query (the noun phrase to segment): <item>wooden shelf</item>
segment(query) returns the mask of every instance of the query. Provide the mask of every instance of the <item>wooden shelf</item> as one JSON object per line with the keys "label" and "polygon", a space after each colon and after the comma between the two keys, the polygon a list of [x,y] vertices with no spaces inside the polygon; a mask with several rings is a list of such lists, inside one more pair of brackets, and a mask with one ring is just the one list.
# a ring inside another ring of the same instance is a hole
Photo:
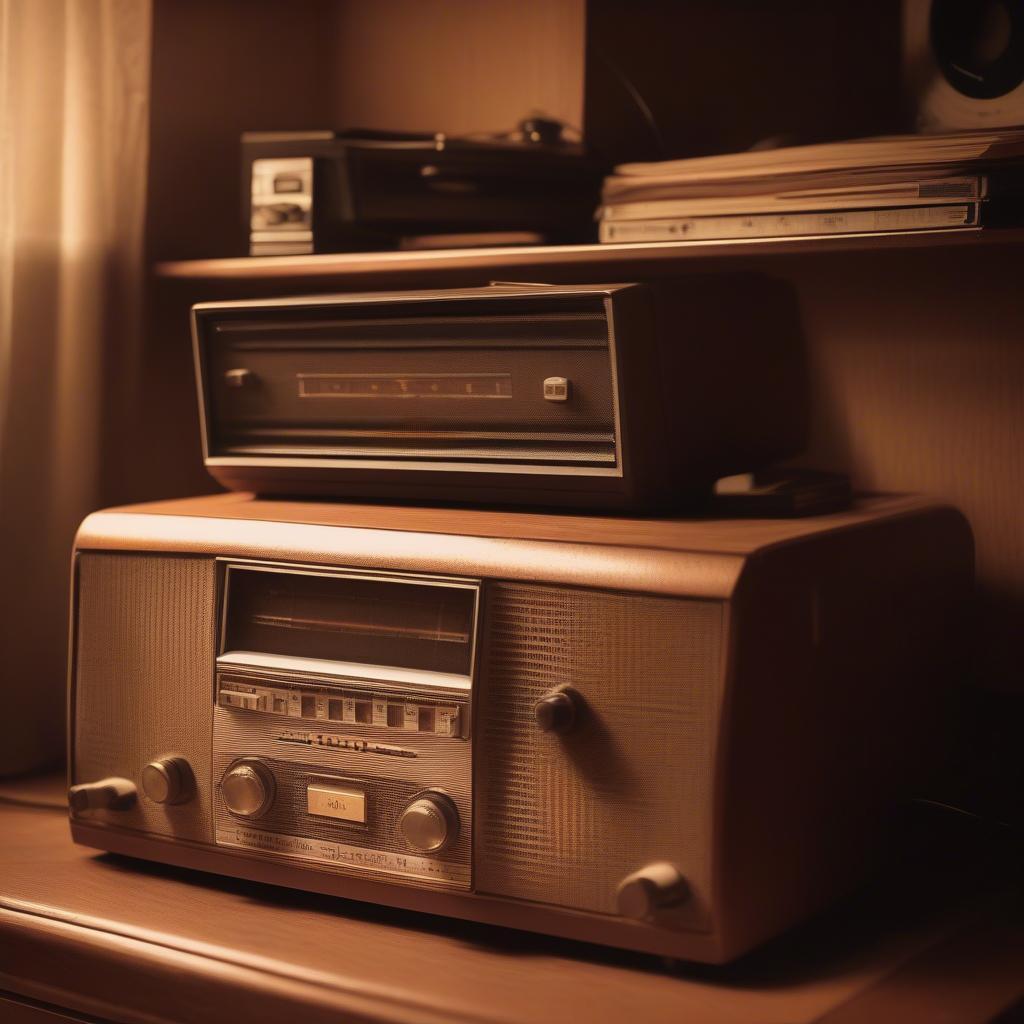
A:
{"label": "wooden shelf", "polygon": [[160,278],[200,281],[244,281],[331,278],[355,281],[362,279],[484,273],[504,275],[534,268],[547,272],[573,270],[589,266],[599,266],[604,277],[610,268],[642,268],[645,274],[663,276],[677,272],[678,265],[698,261],[806,254],[972,247],[997,244],[1018,244],[1024,240],[1024,229],[956,229],[819,236],[632,244],[596,244],[331,254],[296,256],[223,258],[158,263],[155,271]]}
{"label": "wooden shelf", "polygon": [[[1014,861],[989,841],[968,853],[933,857],[862,889],[854,899],[723,969],[684,965],[669,973],[650,957],[519,932],[421,915],[107,855],[71,843],[62,778],[0,781],[0,1020],[11,1021],[11,998],[33,1000],[117,1021],[159,1020],[206,1024],[245,1019],[250,1024],[295,1020],[313,1024],[371,1020],[393,1024],[560,1024],[566,1020],[611,1024],[627,1019],[653,1024],[764,1024],[846,1024],[868,1020],[921,1024],[941,1019],[973,1024],[994,1020],[1024,996],[1024,939]],[[944,850],[949,834],[939,831],[935,848]]]}

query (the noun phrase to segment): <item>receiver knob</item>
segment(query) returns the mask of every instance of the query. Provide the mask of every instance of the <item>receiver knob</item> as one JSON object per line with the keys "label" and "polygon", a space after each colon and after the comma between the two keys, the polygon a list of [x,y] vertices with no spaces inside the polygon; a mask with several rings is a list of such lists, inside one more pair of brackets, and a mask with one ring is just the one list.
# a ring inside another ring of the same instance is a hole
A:
{"label": "receiver knob", "polygon": [[578,717],[580,698],[573,689],[565,688],[550,693],[541,698],[534,706],[534,712],[538,727],[544,732],[566,733],[572,729]]}
{"label": "receiver knob", "polygon": [[399,828],[406,842],[415,849],[425,853],[437,852],[454,840],[458,833],[459,817],[454,803],[441,793],[429,793],[418,797],[409,803],[401,815]]}
{"label": "receiver knob", "polygon": [[231,813],[245,818],[258,818],[267,812],[272,804],[275,796],[275,786],[273,774],[265,764],[257,759],[243,759],[233,763],[224,774],[220,784],[221,792],[226,806]]}
{"label": "receiver knob", "polygon": [[251,388],[256,384],[257,378],[254,372],[246,368],[237,368],[227,370],[224,375],[225,384],[229,387],[239,389]]}
{"label": "receiver knob", "polygon": [[617,902],[619,913],[625,916],[642,920],[651,916],[659,910],[682,902],[688,894],[689,889],[685,879],[675,866],[666,862],[657,862],[648,865],[623,879],[617,890]]}
{"label": "receiver knob", "polygon": [[136,786],[130,780],[118,777],[110,777],[98,781],[73,785],[68,790],[69,807],[77,814],[89,810],[127,810],[135,804],[137,796]]}
{"label": "receiver knob", "polygon": [[171,756],[158,759],[146,765],[142,771],[141,779],[143,792],[152,801],[163,804],[175,804],[187,801],[192,795],[192,773],[188,763],[183,757]]}

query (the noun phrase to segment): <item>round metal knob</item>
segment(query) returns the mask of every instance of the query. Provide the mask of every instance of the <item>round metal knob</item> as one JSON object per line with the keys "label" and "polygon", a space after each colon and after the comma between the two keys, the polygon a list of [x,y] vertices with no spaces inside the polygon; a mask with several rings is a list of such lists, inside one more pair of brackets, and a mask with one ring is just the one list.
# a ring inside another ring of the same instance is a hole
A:
{"label": "round metal knob", "polygon": [[262,762],[257,759],[243,759],[233,763],[224,774],[220,784],[221,793],[227,808],[232,814],[247,818],[258,818],[267,812],[274,801],[275,791],[274,778],[269,768]]}
{"label": "round metal knob", "polygon": [[404,809],[399,822],[399,829],[406,842],[413,848],[424,853],[436,853],[453,841],[458,834],[459,818],[455,805],[449,798],[439,793],[431,793],[417,797]]}
{"label": "round metal knob", "polygon": [[675,866],[666,862],[657,862],[649,865],[623,879],[617,890],[618,911],[621,915],[641,920],[651,917],[659,910],[679,904],[686,899],[689,889],[686,880]]}
{"label": "round metal knob", "polygon": [[578,719],[580,699],[574,690],[566,688],[549,693],[542,698],[534,705],[534,712],[538,727],[544,732],[566,733],[572,729]]}
{"label": "round metal knob", "polygon": [[152,801],[163,804],[177,804],[189,800],[193,793],[193,777],[189,764],[184,758],[173,756],[155,760],[143,767],[141,780],[144,793]]}

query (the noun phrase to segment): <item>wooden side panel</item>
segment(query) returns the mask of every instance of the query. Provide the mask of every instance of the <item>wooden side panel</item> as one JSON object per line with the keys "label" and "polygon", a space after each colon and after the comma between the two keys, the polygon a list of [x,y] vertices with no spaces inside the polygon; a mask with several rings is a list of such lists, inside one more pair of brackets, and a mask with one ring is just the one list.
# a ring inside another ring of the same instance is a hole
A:
{"label": "wooden side panel", "polygon": [[736,642],[729,699],[724,715],[717,860],[724,943],[728,949],[746,948],[787,924],[813,913],[850,888],[883,856],[892,817],[904,803],[922,795],[949,755],[953,690],[962,680],[969,629],[973,547],[967,522],[950,510],[936,510],[913,519],[822,537],[817,545],[768,551],[751,559],[733,603]]}

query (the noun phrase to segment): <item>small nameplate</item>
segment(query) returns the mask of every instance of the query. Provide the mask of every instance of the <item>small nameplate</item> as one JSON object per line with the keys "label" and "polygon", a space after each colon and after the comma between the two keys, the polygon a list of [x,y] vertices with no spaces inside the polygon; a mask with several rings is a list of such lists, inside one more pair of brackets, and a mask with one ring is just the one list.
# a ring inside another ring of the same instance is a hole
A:
{"label": "small nameplate", "polygon": [[366,820],[366,800],[365,793],[358,790],[322,785],[309,785],[307,789],[307,809],[309,814],[365,824]]}

